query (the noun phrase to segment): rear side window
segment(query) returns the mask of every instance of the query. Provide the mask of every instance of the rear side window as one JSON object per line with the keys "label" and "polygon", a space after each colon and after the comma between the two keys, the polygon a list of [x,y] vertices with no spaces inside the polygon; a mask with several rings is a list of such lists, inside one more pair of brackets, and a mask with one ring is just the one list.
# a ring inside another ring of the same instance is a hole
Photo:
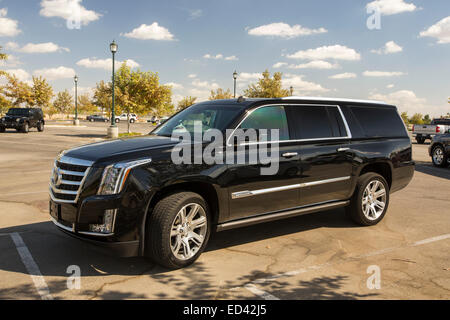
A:
{"label": "rear side window", "polygon": [[384,107],[351,106],[350,109],[358,122],[366,137],[402,137],[406,136],[405,128],[402,120],[394,108]]}
{"label": "rear side window", "polygon": [[289,140],[289,132],[287,119],[284,107],[280,106],[271,106],[269,107],[263,107],[256,110],[251,113],[243,122],[240,127],[242,129],[256,129],[254,130],[263,129],[267,129],[269,130],[268,134],[270,135],[270,129],[279,129],[279,141]]}
{"label": "rear side window", "polygon": [[293,106],[289,107],[291,126],[295,133],[296,139],[319,139],[323,138],[346,137],[347,135],[343,121],[339,111],[337,107],[313,106],[299,106],[297,107]]}

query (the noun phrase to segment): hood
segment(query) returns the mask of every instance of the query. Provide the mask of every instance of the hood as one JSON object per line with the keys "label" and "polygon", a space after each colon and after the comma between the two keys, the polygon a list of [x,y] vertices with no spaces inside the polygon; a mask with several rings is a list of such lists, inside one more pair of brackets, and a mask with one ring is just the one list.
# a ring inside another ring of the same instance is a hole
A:
{"label": "hood", "polygon": [[144,137],[126,138],[90,144],[68,150],[63,154],[66,156],[95,162],[97,164],[104,162],[115,162],[142,157],[151,157],[151,150],[167,147],[171,147],[179,143],[167,137],[149,136],[142,136]]}

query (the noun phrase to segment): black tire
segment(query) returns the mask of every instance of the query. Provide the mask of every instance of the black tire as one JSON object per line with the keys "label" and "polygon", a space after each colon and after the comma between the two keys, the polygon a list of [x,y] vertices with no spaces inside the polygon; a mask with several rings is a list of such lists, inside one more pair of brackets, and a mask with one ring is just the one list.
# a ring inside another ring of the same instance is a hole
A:
{"label": "black tire", "polygon": [[94,118],[93,120],[92,118],[88,121],[93,122],[94,122]]}
{"label": "black tire", "polygon": [[424,144],[426,139],[422,137],[417,137],[416,140],[417,143],[420,144]]}
{"label": "black tire", "polygon": [[25,122],[22,127],[21,130],[22,133],[28,133],[29,131],[29,126],[28,122]]}
{"label": "black tire", "polygon": [[0,127],[0,133],[4,133],[6,131],[5,127]]}
{"label": "black tire", "polygon": [[[447,153],[446,155],[445,149],[440,145],[438,145],[434,147],[432,153],[432,161],[434,166],[444,168],[449,166],[448,159],[449,159]],[[437,154],[439,151],[442,158],[441,162],[439,162],[437,155]]]}
{"label": "black tire", "polygon": [[[384,217],[388,209],[389,203],[389,186],[385,179],[381,175],[371,172],[362,175],[358,178],[357,185],[354,193],[351,199],[350,204],[346,209],[347,215],[357,224],[364,226],[370,226],[378,224]],[[381,214],[378,218],[372,220],[367,218],[363,211],[363,201],[364,193],[368,185],[374,181],[378,181],[382,183],[385,190],[385,205],[383,210]]]}
{"label": "black tire", "polygon": [[115,121],[117,123],[121,122],[120,121],[120,119],[116,118]]}
{"label": "black tire", "polygon": [[135,123],[135,120],[134,119],[130,119],[130,123]]}
{"label": "black tire", "polygon": [[[146,228],[146,254],[155,262],[167,268],[174,269],[185,267],[193,263],[201,254],[204,250],[208,242],[211,229],[211,216],[208,205],[200,195],[192,192],[179,192],[170,195],[160,200],[149,215]],[[203,242],[197,252],[189,259],[180,259],[175,256],[171,248],[171,234],[172,225],[181,209],[188,204],[197,204],[201,206],[206,214],[206,233]]]}
{"label": "black tire", "polygon": [[42,121],[37,124],[37,128],[38,132],[43,132],[44,130],[44,124]]}

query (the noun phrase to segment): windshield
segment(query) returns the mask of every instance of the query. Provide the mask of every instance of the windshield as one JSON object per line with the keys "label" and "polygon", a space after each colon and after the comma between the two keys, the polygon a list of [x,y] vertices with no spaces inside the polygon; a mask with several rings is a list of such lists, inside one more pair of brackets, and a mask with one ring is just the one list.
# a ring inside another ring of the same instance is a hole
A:
{"label": "windshield", "polygon": [[15,108],[13,109],[9,109],[7,113],[7,115],[18,116],[28,116],[30,111],[29,109]]}
{"label": "windshield", "polygon": [[216,105],[200,104],[198,105],[194,105],[182,111],[174,116],[154,131],[151,133],[157,135],[170,137],[174,132],[178,133],[189,132],[193,137],[195,123],[201,123],[202,127],[202,134],[209,129],[217,129],[222,131],[228,127],[231,123],[242,111],[244,107],[237,105]]}

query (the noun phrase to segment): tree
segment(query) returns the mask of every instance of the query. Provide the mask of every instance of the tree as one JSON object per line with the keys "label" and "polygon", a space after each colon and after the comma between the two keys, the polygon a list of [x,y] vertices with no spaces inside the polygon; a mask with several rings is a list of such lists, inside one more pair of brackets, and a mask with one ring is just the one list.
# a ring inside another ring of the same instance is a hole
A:
{"label": "tree", "polygon": [[408,115],[407,112],[402,112],[401,115],[402,120],[404,121],[405,125],[408,125],[409,123]]}
{"label": "tree", "polygon": [[2,94],[0,94],[0,115],[1,115],[7,112],[8,109],[12,106],[10,101]]}
{"label": "tree", "polygon": [[252,98],[276,98],[289,96],[290,94],[289,90],[282,89],[282,72],[275,72],[272,79],[268,70],[266,69],[262,74],[262,78],[258,80],[257,84],[251,84],[244,92],[245,96]]}
{"label": "tree", "polygon": [[54,102],[53,103],[54,108],[58,111],[58,113],[66,114],[72,111],[74,107],[73,100],[73,98],[67,89],[59,93],[58,91],[58,93]]}
{"label": "tree", "polygon": [[416,113],[409,119],[410,123],[415,124],[423,124],[423,115],[419,113]]}
{"label": "tree", "polygon": [[31,106],[36,106],[42,108],[47,106],[51,104],[51,100],[53,97],[53,90],[50,84],[48,84],[47,80],[41,76],[39,77],[33,77],[33,85],[31,89],[32,93],[32,98],[33,102]]}
{"label": "tree", "polygon": [[186,97],[185,97],[178,102],[178,109],[181,110],[185,109],[193,105],[195,102],[197,98],[196,97],[188,96]]}
{"label": "tree", "polygon": [[[7,60],[8,56],[5,54],[1,52],[2,51],[2,47],[0,46],[0,61],[5,60]],[[6,75],[6,72],[2,70],[0,70],[0,76],[2,75]]]}
{"label": "tree", "polygon": [[93,104],[92,100],[90,98],[88,93],[78,96],[78,111],[81,113],[95,113],[97,110],[97,106]]}
{"label": "tree", "polygon": [[427,113],[427,116],[426,114],[422,120],[423,124],[429,124],[431,123],[431,119],[429,115]]}
{"label": "tree", "polygon": [[13,106],[17,107],[23,104],[30,106],[34,105],[33,93],[32,88],[26,83],[21,81],[14,75],[6,74],[7,80],[8,80],[7,84],[3,87],[3,91],[4,95],[10,99]]}
{"label": "tree", "polygon": [[230,89],[227,89],[225,92],[222,88],[218,88],[216,91],[212,90],[211,91],[210,95],[209,100],[214,100],[227,99],[231,99],[233,98],[233,94],[231,93]]}
{"label": "tree", "polygon": [[93,101],[92,101],[94,105],[102,110],[102,112],[106,112],[110,117],[111,115],[112,101],[112,84],[110,83],[106,83],[102,80],[99,84],[98,82],[94,91]]}

